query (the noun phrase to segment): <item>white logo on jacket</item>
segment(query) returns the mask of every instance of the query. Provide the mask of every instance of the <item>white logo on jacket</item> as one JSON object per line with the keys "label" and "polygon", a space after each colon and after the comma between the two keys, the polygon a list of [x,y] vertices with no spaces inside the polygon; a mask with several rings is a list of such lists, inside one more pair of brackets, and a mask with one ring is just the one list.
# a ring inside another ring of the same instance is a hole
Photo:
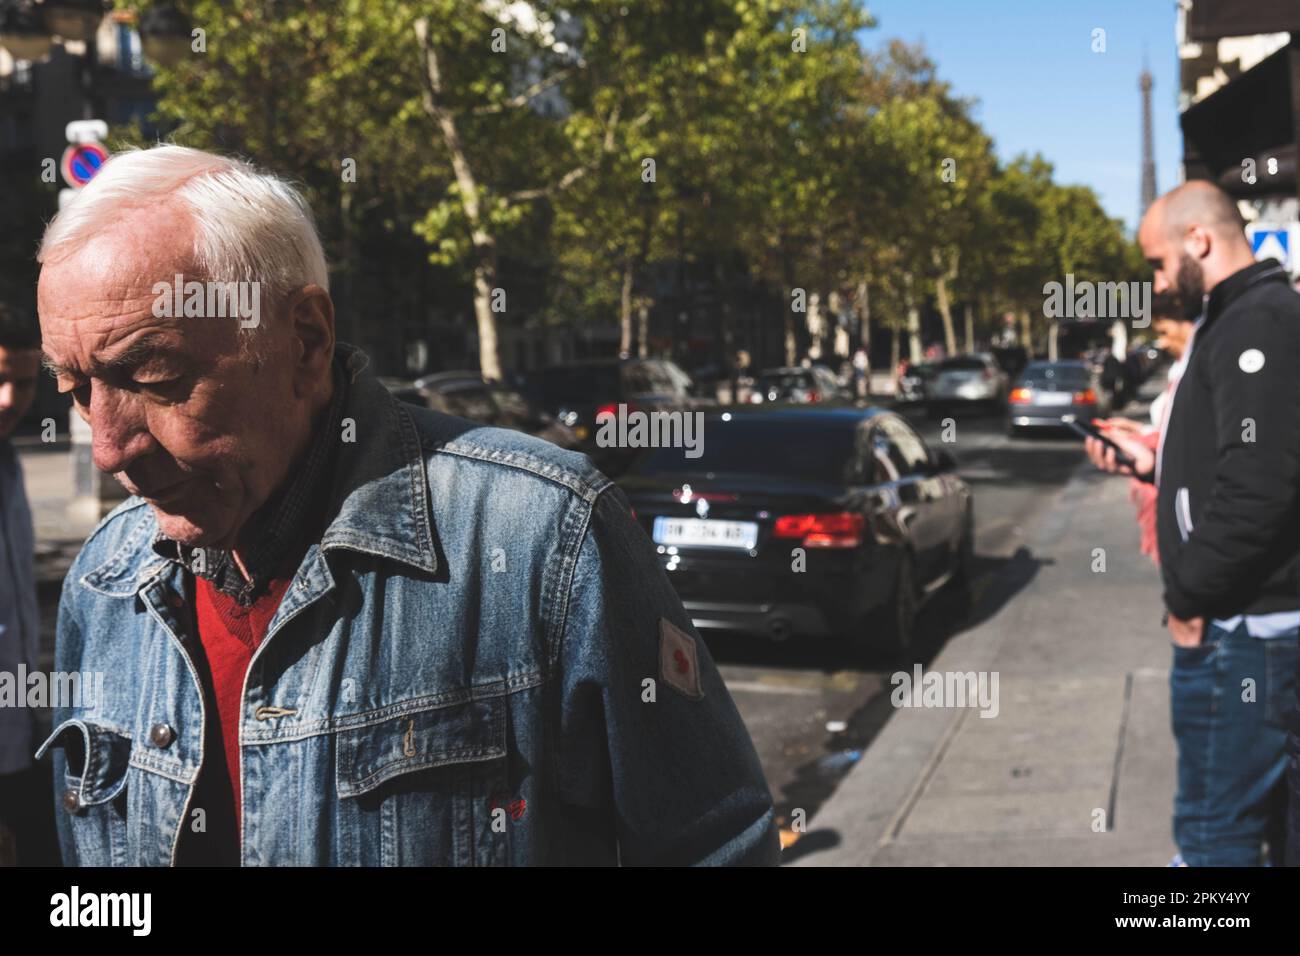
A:
{"label": "white logo on jacket", "polygon": [[1252,374],[1260,370],[1265,365],[1265,357],[1261,350],[1255,349],[1249,349],[1242,352],[1239,357],[1238,364],[1242,371],[1248,374]]}

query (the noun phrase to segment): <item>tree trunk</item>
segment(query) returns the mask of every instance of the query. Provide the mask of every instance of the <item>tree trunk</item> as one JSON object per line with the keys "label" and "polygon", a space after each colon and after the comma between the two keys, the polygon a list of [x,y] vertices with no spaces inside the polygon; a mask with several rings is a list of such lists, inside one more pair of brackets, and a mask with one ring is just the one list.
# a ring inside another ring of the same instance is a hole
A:
{"label": "tree trunk", "polygon": [[956,278],[957,270],[957,252],[953,250],[949,264],[944,265],[940,251],[936,248],[932,252],[934,264],[940,268],[936,280],[936,300],[943,324],[947,354],[951,356],[957,354],[957,348],[948,287],[948,282]]}
{"label": "tree trunk", "polygon": [[1032,359],[1034,355],[1031,323],[1029,310],[1022,310],[1020,314],[1021,322],[1021,346],[1026,349],[1028,356]]}
{"label": "tree trunk", "polygon": [[643,299],[640,304],[638,318],[639,329],[638,336],[638,356],[643,359],[648,357],[648,320],[650,305],[649,300]]}
{"label": "tree trunk", "polygon": [[[782,269],[785,282],[785,300],[783,335],[783,345],[785,357],[785,365],[792,366],[796,365],[798,346],[796,332],[796,324],[794,308],[794,283],[793,272],[788,254],[783,248],[782,253]],[[803,307],[808,307],[806,300]]]}
{"label": "tree trunk", "polygon": [[479,185],[461,140],[454,115],[441,105],[442,83],[438,54],[428,35],[428,19],[422,17],[413,25],[424,60],[424,108],[439,128],[450,156],[464,212],[470,225],[474,259],[474,305],[479,343],[480,371],[485,380],[498,380],[502,377],[498,349],[497,327],[491,307],[491,299],[496,280],[496,243],[481,214]]}
{"label": "tree trunk", "polygon": [[869,390],[871,370],[871,318],[869,285],[867,281],[863,280],[857,284],[854,301],[859,320],[859,343],[867,358],[866,376]]}
{"label": "tree trunk", "polygon": [[897,396],[898,386],[898,368],[901,359],[900,350],[900,333],[897,326],[891,326],[891,358],[890,373],[891,379],[894,385],[894,392]]}
{"label": "tree trunk", "polygon": [[967,353],[974,353],[975,349],[974,332],[974,313],[972,304],[967,302],[964,309],[965,325],[965,341]]}
{"label": "tree trunk", "polygon": [[923,358],[923,350],[921,338],[920,316],[913,292],[913,274],[909,271],[904,273],[904,292],[907,315],[907,327],[909,339],[909,362],[921,362]]}
{"label": "tree trunk", "polygon": [[339,286],[335,291],[338,308],[336,312],[336,336],[339,340],[349,342],[366,350],[368,343],[359,340],[355,333],[356,321],[354,294],[354,284],[355,266],[352,221],[352,192],[345,183],[341,188],[339,205],[340,225],[340,256],[341,272]]}
{"label": "tree trunk", "polygon": [[634,276],[634,265],[630,255],[624,262],[620,306],[620,317],[621,335],[619,353],[620,358],[630,357],[632,346],[633,326],[632,313],[633,309],[632,296]]}

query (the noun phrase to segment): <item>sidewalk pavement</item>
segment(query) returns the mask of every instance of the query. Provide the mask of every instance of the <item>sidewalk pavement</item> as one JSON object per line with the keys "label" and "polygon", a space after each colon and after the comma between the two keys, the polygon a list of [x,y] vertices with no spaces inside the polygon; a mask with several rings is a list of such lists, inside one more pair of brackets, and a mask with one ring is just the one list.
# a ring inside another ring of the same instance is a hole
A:
{"label": "sidewalk pavement", "polygon": [[[1101,475],[1084,461],[1054,504],[1026,529],[1026,548],[990,588],[1020,588],[990,617],[950,640],[925,672],[998,672],[1000,697],[997,716],[981,718],[979,708],[897,708],[841,786],[808,823],[808,831],[786,853],[792,865],[1101,865],[1164,866],[1174,853],[1171,819],[1175,774],[1175,747],[1170,728],[1168,681],[1171,647],[1162,627],[1159,572],[1138,550],[1138,533],[1126,479]],[[1104,549],[1105,572],[1093,572],[1094,549]]]}
{"label": "sidewalk pavement", "polygon": [[67,569],[96,523],[91,517],[77,514],[68,508],[75,491],[71,449],[66,441],[47,445],[36,441],[18,440],[16,444],[34,524],[38,583],[44,588],[59,585]]}

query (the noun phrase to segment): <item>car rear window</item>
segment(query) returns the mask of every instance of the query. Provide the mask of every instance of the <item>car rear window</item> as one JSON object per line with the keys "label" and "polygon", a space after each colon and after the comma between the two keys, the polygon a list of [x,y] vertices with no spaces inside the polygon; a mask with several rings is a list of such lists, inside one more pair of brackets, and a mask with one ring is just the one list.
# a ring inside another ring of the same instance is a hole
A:
{"label": "car rear window", "polygon": [[1086,385],[1090,380],[1090,375],[1086,369],[1075,366],[1045,366],[1031,366],[1022,373],[1019,384],[1026,387],[1034,387],[1039,385],[1060,383],[1072,385]]}
{"label": "car rear window", "polygon": [[943,361],[938,368],[944,371],[968,370],[981,371],[987,367],[985,362],[976,358],[956,358]]}
{"label": "car rear window", "polygon": [[800,421],[738,416],[729,421],[711,416],[705,418],[701,457],[688,459],[683,448],[648,449],[631,468],[634,473],[657,474],[712,472],[840,483],[847,482],[854,448],[855,427],[853,422]]}
{"label": "car rear window", "polygon": [[793,372],[780,374],[764,374],[759,381],[760,388],[764,390],[773,389],[783,392],[787,392],[793,389],[806,389],[812,384],[810,374],[806,372]]}
{"label": "car rear window", "polygon": [[619,368],[615,366],[573,366],[548,368],[527,373],[524,391],[534,400],[544,407],[554,407],[565,404],[593,404],[620,398],[619,380]]}

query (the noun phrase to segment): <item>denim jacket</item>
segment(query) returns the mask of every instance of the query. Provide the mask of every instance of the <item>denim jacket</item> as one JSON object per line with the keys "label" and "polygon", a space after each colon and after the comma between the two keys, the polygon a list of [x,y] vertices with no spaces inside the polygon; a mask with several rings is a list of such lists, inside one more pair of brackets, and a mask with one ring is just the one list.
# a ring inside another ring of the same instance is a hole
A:
{"label": "denim jacket", "polygon": [[[341,444],[329,526],[307,552],[248,668],[239,728],[242,865],[770,864],[780,856],[771,798],[750,738],[704,644],[694,630],[623,494],[583,456],[522,435],[399,403],[368,373],[362,353],[340,344],[352,382],[344,419],[355,421],[355,441]],[[54,709],[54,730],[35,755],[52,752],[60,843],[68,865],[174,865],[181,829],[202,817],[190,799],[203,757],[205,708],[180,599],[184,570],[150,550],[158,526],[149,505],[131,498],[94,530],[64,581],[58,620],[56,670],[102,676],[102,695]]]}

